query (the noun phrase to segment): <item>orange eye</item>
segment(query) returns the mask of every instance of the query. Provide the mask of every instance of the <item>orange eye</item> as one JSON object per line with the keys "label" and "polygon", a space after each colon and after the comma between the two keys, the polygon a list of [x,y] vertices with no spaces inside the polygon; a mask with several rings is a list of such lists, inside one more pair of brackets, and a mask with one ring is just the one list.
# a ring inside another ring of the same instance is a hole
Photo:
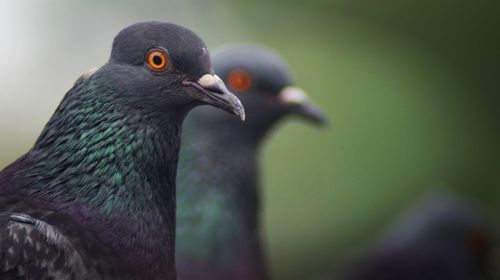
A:
{"label": "orange eye", "polygon": [[238,92],[244,92],[251,88],[252,82],[252,78],[250,74],[246,71],[241,69],[237,69],[230,71],[228,75],[228,84],[231,89]]}
{"label": "orange eye", "polygon": [[147,63],[150,68],[155,71],[161,71],[165,69],[168,65],[167,57],[166,52],[160,49],[152,49],[154,50],[150,50],[147,56]]}

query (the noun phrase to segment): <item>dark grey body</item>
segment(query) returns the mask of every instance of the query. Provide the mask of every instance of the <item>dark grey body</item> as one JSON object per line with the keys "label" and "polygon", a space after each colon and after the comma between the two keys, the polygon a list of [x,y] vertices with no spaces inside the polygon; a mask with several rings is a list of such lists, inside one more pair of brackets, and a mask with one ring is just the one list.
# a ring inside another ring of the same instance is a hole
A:
{"label": "dark grey body", "polygon": [[[121,31],[114,40],[110,60],[96,71],[83,75],[66,95],[32,148],[23,156],[0,173],[0,279],[175,279],[174,245],[175,239],[175,183],[182,122],[188,111],[199,104],[211,104],[244,117],[244,112],[239,102],[213,74],[209,55],[204,43],[196,34],[178,25],[156,22],[147,22],[133,25]],[[148,58],[152,51],[162,54],[167,66],[156,68]]]}

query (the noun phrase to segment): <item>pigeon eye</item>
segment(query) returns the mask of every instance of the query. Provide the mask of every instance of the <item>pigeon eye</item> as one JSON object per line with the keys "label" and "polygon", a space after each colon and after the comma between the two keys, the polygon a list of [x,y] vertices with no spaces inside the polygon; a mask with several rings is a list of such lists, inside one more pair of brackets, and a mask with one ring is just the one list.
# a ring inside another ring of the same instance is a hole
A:
{"label": "pigeon eye", "polygon": [[155,71],[161,71],[165,69],[168,65],[167,56],[165,51],[161,49],[154,49],[150,50],[147,56],[147,63],[150,68]]}
{"label": "pigeon eye", "polygon": [[250,74],[246,71],[241,69],[235,69],[231,71],[230,71],[227,78],[229,87],[233,90],[237,92],[244,92],[251,88],[252,82],[252,78]]}

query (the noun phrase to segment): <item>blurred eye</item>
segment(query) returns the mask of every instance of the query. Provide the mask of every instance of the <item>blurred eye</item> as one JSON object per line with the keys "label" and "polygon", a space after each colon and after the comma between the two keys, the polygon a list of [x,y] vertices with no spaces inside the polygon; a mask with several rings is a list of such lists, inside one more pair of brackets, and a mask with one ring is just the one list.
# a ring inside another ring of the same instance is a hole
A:
{"label": "blurred eye", "polygon": [[241,69],[236,69],[229,72],[227,80],[228,80],[228,84],[231,90],[233,90],[237,92],[244,92],[251,88],[252,82],[252,78],[250,74],[246,71]]}
{"label": "blurred eye", "polygon": [[147,56],[147,63],[150,68],[155,71],[161,71],[165,69],[168,65],[167,56],[164,50],[158,49],[154,49],[150,50]]}
{"label": "blurred eye", "polygon": [[478,230],[479,231],[472,231],[467,233],[465,237],[465,243],[466,247],[468,250],[468,252],[476,256],[478,256],[487,253],[488,248],[489,246],[487,237]]}

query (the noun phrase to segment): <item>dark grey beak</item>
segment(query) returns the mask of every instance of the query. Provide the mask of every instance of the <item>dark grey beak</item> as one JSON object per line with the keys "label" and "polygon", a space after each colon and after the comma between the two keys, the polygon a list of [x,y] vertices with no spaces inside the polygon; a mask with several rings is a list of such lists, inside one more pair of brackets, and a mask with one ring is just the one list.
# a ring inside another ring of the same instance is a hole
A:
{"label": "dark grey beak", "polygon": [[216,75],[209,74],[205,74],[197,82],[185,81],[183,83],[184,85],[191,86],[201,91],[203,94],[200,95],[199,99],[204,102],[220,108],[234,114],[239,116],[243,122],[245,119],[245,112],[243,107],[239,99],[233,94],[229,91],[222,80]]}
{"label": "dark grey beak", "polygon": [[320,125],[326,125],[328,122],[328,118],[326,114],[309,100],[309,98],[303,90],[299,88],[290,86],[285,88],[280,92],[279,97],[281,103],[287,106],[287,110],[292,114],[299,116],[315,124]]}

